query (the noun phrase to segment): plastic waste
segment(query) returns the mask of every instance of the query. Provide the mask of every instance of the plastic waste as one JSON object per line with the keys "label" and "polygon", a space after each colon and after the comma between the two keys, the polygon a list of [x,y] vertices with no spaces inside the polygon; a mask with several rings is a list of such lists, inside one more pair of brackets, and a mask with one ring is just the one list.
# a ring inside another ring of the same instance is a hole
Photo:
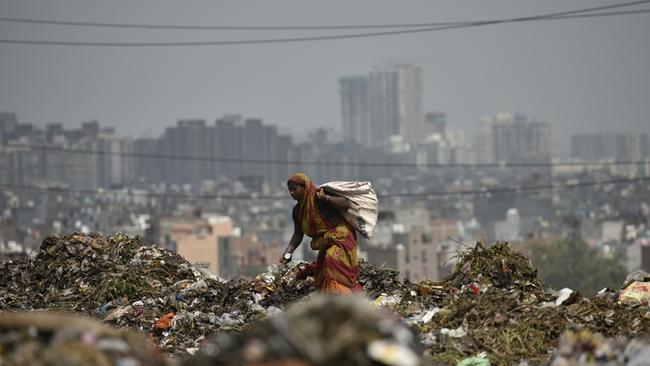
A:
{"label": "plastic waste", "polygon": [[623,290],[621,292],[619,296],[619,302],[626,304],[635,304],[643,302],[648,302],[648,299],[650,299],[650,282],[643,282],[635,281],[630,284]]}
{"label": "plastic waste", "polygon": [[457,366],[490,366],[491,363],[490,363],[489,359],[478,357],[469,357],[464,359],[457,363]]}

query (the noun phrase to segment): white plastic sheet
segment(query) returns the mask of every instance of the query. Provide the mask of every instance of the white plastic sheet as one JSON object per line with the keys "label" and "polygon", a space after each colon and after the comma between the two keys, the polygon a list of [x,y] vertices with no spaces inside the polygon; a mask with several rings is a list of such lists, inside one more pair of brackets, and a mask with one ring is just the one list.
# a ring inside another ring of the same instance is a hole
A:
{"label": "white plastic sheet", "polygon": [[346,211],[340,212],[344,219],[357,231],[367,239],[371,238],[378,219],[379,204],[377,196],[370,182],[342,181],[336,181],[323,184],[317,188],[322,188],[331,194],[344,197],[350,202],[350,208]]}

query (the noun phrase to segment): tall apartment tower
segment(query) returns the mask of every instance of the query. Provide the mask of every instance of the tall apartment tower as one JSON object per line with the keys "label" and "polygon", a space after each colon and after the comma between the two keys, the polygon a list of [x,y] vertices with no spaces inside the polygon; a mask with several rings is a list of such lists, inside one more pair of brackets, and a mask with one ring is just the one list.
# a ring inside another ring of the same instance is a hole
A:
{"label": "tall apartment tower", "polygon": [[391,136],[400,135],[406,141],[414,142],[421,140],[422,134],[424,128],[422,108],[422,91],[421,68],[408,64],[386,64],[375,67],[370,73],[368,80],[368,93],[370,132],[373,146],[382,146]]}
{"label": "tall apartment tower", "polygon": [[621,133],[613,134],[594,133],[590,134],[577,134],[571,136],[571,157],[586,160],[612,159],[621,161],[624,160],[640,160],[650,158],[650,137],[644,133]]}
{"label": "tall apartment tower", "polygon": [[405,142],[418,142],[424,139],[425,129],[424,116],[422,110],[422,77],[420,68],[410,64],[392,64],[388,63],[374,67],[367,77],[363,76],[344,77],[339,80],[341,99],[344,138],[349,142],[354,142],[369,147],[384,147],[392,136],[400,136]]}
{"label": "tall apartment tower", "polygon": [[494,120],[490,117],[482,117],[480,120],[480,128],[476,140],[476,162],[483,164],[490,164],[495,163],[495,156],[494,149],[495,151],[494,140]]}
{"label": "tall apartment tower", "polygon": [[446,131],[446,114],[443,112],[430,112],[426,113],[424,121],[425,121],[424,128],[424,135],[428,136],[432,134],[438,134],[445,137]]}
{"label": "tall apartment tower", "polygon": [[343,138],[346,143],[356,143],[367,147],[371,145],[371,140],[369,124],[368,95],[368,78],[364,76],[354,76],[339,78],[343,127]]}
{"label": "tall apartment tower", "polygon": [[488,117],[481,120],[482,129],[480,139],[483,157],[480,161],[486,163],[500,162],[511,163],[542,163],[549,162],[551,157],[550,136],[550,125],[544,121],[529,121],[527,116],[523,114],[500,113],[494,118]]}

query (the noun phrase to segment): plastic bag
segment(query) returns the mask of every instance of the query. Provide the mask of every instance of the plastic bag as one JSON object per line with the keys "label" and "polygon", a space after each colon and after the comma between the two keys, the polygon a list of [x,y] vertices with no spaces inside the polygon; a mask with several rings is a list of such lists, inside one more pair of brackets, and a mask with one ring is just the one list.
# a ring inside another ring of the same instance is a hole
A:
{"label": "plastic bag", "polygon": [[619,296],[619,302],[624,303],[632,304],[636,303],[647,302],[650,297],[650,282],[644,282],[634,281],[621,292]]}
{"label": "plastic bag", "polygon": [[345,197],[349,201],[350,205],[349,210],[340,212],[344,219],[357,231],[363,236],[368,239],[372,237],[374,229],[377,223],[379,207],[377,196],[370,182],[344,181],[336,181],[323,184],[317,188],[322,188],[333,195]]}

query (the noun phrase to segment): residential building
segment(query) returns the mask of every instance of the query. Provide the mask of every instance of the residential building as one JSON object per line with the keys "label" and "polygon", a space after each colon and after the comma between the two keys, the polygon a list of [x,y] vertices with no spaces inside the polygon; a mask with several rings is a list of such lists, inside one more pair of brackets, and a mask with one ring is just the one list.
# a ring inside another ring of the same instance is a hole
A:
{"label": "residential building", "polygon": [[587,161],[602,160],[612,160],[616,161],[637,160],[650,159],[650,139],[647,133],[627,133],[607,134],[599,133],[597,134],[576,134],[571,136],[571,158]]}
{"label": "residential building", "polygon": [[369,124],[372,146],[383,146],[393,136],[402,136],[406,142],[417,142],[422,140],[424,128],[422,109],[422,77],[420,68],[410,64],[383,64],[375,67],[369,74],[368,81]]}
{"label": "residential building", "polygon": [[355,76],[340,78],[339,81],[341,99],[343,141],[346,143],[353,143],[368,147],[372,144],[370,131],[369,120],[368,89],[368,78],[364,76]]}
{"label": "residential building", "polygon": [[412,281],[420,281],[424,279],[435,280],[440,280],[440,258],[444,258],[439,253],[442,243],[458,237],[458,228],[455,221],[432,218],[428,209],[419,207],[382,210],[379,215],[379,219],[372,239],[366,249],[368,261],[375,265],[383,265],[398,270],[403,278],[407,278]]}
{"label": "residential building", "polygon": [[164,217],[158,219],[154,224],[155,242],[163,247],[174,251],[190,262],[204,266],[219,274],[221,270],[220,251],[220,239],[233,236],[235,232],[233,222],[230,217],[210,214],[205,214],[199,217],[194,216]]}
{"label": "residential building", "polygon": [[447,126],[446,115],[444,112],[430,112],[426,113],[424,123],[424,130],[423,132],[425,136],[429,136],[435,134],[439,135],[443,137],[446,135],[446,130]]}

